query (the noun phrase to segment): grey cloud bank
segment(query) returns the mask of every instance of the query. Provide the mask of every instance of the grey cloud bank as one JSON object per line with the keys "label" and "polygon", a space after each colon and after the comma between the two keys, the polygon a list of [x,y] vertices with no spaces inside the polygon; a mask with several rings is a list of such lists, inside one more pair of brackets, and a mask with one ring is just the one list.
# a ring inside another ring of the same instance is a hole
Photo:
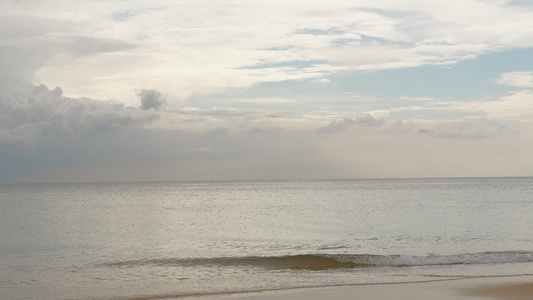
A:
{"label": "grey cloud bank", "polygon": [[[111,104],[89,99],[76,99],[62,96],[62,90],[58,87],[51,90],[42,84],[31,89],[18,87],[9,89],[5,87],[0,93],[0,144],[16,144],[29,146],[42,139],[55,139],[60,140],[65,139],[82,138],[87,135],[116,131],[126,127],[139,126],[152,122],[158,115],[141,111],[131,108],[127,108],[120,104]],[[10,94],[5,92],[15,89],[19,92]]]}

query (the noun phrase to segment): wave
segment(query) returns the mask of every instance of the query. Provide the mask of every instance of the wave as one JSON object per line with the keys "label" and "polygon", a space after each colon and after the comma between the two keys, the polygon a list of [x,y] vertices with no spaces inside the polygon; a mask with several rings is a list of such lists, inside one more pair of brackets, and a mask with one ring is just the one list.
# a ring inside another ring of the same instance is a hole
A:
{"label": "wave", "polygon": [[533,252],[519,251],[508,251],[506,252],[490,252],[450,255],[430,255],[424,256],[402,255],[343,254],[309,254],[278,256],[256,256],[234,257],[194,258],[166,258],[131,260],[101,264],[100,266],[124,268],[140,266],[209,267],[253,267],[269,269],[308,270],[344,269],[363,268],[392,267],[426,266],[472,264],[528,263],[533,261]]}

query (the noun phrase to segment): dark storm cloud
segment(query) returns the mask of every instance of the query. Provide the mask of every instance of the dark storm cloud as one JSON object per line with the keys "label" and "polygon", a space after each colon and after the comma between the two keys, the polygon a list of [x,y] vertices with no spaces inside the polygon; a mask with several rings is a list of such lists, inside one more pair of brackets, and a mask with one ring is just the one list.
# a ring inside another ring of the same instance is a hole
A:
{"label": "dark storm cloud", "polygon": [[30,145],[41,139],[70,139],[87,135],[91,135],[114,131],[129,127],[147,124],[158,118],[157,114],[133,108],[127,108],[122,105],[106,103],[85,98],[77,99],[63,96],[61,88],[57,87],[51,90],[44,85],[35,86],[32,91],[25,87],[10,86],[4,85],[0,93],[0,144],[9,144]]}
{"label": "dark storm cloud", "polygon": [[141,105],[140,107],[144,110],[157,109],[166,103],[165,99],[163,98],[162,97],[161,93],[155,90],[148,90],[142,89],[137,95],[140,97]]}

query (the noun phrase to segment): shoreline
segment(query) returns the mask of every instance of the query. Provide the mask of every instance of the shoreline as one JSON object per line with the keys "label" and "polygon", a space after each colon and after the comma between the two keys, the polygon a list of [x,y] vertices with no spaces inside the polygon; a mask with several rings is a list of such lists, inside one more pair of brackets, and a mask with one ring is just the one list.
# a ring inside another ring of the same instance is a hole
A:
{"label": "shoreline", "polygon": [[350,300],[387,300],[391,299],[398,300],[487,300],[531,300],[533,293],[533,274],[477,277],[457,277],[437,279],[425,281],[419,281],[396,283],[378,283],[331,286],[286,288],[258,291],[231,291],[212,294],[175,294],[141,295],[126,297],[100,298],[98,299],[131,300],[178,300],[182,299],[199,300],[320,300],[327,299]]}
{"label": "shoreline", "polygon": [[351,300],[385,300],[389,299],[400,300],[423,300],[427,299],[438,300],[466,300],[470,299],[503,300],[530,300],[533,294],[533,275],[526,275],[477,277],[465,277],[401,283],[371,284],[299,288],[267,291],[234,293],[211,295],[195,295],[188,296],[156,298],[154,299],[165,299],[232,300],[317,300],[328,299]]}

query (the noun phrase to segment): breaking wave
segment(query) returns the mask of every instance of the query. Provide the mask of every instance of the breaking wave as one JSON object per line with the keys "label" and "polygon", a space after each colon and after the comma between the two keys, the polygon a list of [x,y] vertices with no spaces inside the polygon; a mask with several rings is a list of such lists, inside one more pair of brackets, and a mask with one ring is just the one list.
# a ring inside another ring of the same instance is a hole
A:
{"label": "breaking wave", "polygon": [[299,255],[277,256],[218,257],[210,258],[188,258],[184,259],[176,258],[144,259],[101,264],[101,266],[123,268],[143,266],[207,267],[211,266],[220,267],[253,267],[269,269],[310,270],[342,269],[361,268],[392,267],[425,266],[445,265],[521,263],[533,262],[533,252],[515,251],[506,252],[488,252],[467,254],[414,256],[410,255],[382,255],[360,254],[305,254]]}

